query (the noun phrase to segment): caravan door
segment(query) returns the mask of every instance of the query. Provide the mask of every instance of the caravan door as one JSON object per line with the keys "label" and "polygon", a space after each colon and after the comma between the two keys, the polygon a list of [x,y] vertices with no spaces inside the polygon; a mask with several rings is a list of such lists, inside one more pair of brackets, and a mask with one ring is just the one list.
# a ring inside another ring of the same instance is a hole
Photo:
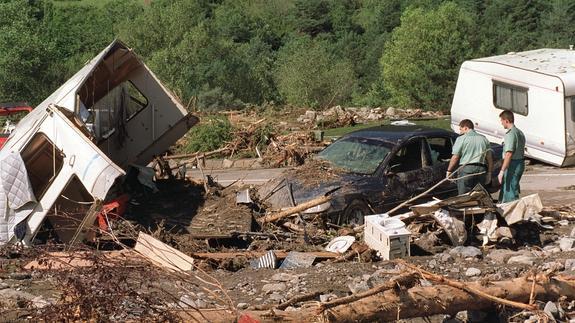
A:
{"label": "caravan door", "polygon": [[575,159],[575,96],[565,98],[565,124],[566,130],[565,134],[566,150],[565,155],[566,157],[562,165],[568,164],[572,164]]}

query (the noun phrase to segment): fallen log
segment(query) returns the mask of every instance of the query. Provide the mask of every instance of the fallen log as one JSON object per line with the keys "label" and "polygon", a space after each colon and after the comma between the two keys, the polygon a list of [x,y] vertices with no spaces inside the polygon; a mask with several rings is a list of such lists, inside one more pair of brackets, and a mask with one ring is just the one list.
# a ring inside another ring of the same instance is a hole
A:
{"label": "fallen log", "polygon": [[[351,303],[339,305],[323,312],[321,316],[316,315],[318,307],[308,307],[295,311],[244,311],[239,315],[246,315],[261,322],[274,322],[278,320],[300,322],[315,322],[319,321],[338,322],[379,322],[418,317],[424,317],[439,314],[453,314],[465,310],[484,310],[494,308],[497,304],[486,298],[475,295],[455,287],[443,285],[426,287],[413,287],[406,291],[387,290],[377,294],[362,298]],[[484,286],[478,282],[468,283],[467,286],[493,296],[516,302],[528,303],[533,290],[539,301],[557,300],[560,296],[564,296],[568,299],[575,299],[575,276],[562,276],[550,278],[544,275],[538,275],[533,285],[533,276],[517,278],[512,280],[495,282],[491,282]],[[233,321],[238,318],[229,315],[224,311],[220,311],[217,322]]]}
{"label": "fallen log", "polygon": [[283,211],[277,212],[279,213],[267,215],[257,220],[262,224],[265,223],[274,222],[289,216],[303,211],[307,209],[327,202],[331,200],[331,196],[322,196],[303,203],[296,206]]}

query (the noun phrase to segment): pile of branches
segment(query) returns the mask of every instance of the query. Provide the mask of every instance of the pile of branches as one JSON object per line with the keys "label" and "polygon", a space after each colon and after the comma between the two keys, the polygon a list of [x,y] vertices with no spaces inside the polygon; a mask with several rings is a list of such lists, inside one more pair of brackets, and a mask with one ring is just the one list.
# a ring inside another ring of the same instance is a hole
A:
{"label": "pile of branches", "polygon": [[[225,146],[216,150],[208,152],[200,152],[188,154],[176,155],[162,157],[156,163],[160,165],[165,169],[164,173],[168,173],[172,170],[188,164],[196,165],[200,159],[215,156],[230,158],[237,156],[256,156],[262,159],[264,164],[275,167],[286,166],[297,166],[302,165],[309,154],[319,151],[324,147],[323,143],[316,143],[314,135],[312,131],[299,132],[295,132],[284,135],[277,134],[275,130],[269,123],[264,123],[265,119],[261,119],[249,125],[235,130],[234,130],[231,141],[227,142]],[[167,164],[166,160],[179,159],[178,166],[170,168]]]}
{"label": "pile of branches", "polygon": [[312,132],[295,132],[290,134],[271,137],[263,159],[265,164],[275,167],[286,166],[298,166],[302,165],[309,154],[319,150],[315,147],[309,145],[313,143],[315,139]]}

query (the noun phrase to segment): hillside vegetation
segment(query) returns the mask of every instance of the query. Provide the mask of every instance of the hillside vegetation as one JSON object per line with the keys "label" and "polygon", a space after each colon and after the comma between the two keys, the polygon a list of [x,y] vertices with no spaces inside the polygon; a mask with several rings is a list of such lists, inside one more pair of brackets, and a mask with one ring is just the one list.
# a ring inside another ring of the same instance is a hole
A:
{"label": "hillside vegetation", "polygon": [[568,47],[575,31],[575,3],[567,0],[490,0],[458,0],[452,1],[424,0],[176,0],[52,1],[2,0],[0,4],[0,101],[26,101],[36,105],[116,37],[130,45],[190,109],[206,111],[244,107],[248,105],[271,106],[291,105],[316,108],[338,105],[386,105],[448,111],[460,64],[466,59],[544,47]]}

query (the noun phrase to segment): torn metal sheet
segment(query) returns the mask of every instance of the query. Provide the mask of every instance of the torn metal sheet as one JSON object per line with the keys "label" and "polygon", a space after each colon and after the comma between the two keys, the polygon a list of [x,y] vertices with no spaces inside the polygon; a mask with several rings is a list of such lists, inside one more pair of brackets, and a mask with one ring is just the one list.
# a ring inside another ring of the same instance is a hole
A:
{"label": "torn metal sheet", "polygon": [[249,189],[246,189],[236,192],[236,203],[239,204],[251,204],[254,202],[253,201],[250,196],[250,192]]}
{"label": "torn metal sheet", "polygon": [[[119,41],[115,40],[71,78],[19,122],[0,151],[0,160],[12,153],[19,153],[22,157],[36,198],[38,203],[26,218],[27,231],[24,242],[29,243],[48,214],[54,216],[76,214],[74,221],[64,219],[68,227],[83,225],[85,214],[82,206],[98,200],[105,200],[108,192],[118,177],[123,176],[130,164],[147,165],[155,156],[164,152],[192,126],[199,120],[184,109],[182,105],[160,82],[144,63],[140,61],[130,48]],[[60,196],[65,192],[78,195],[76,200],[67,196],[67,202]],[[8,234],[13,238],[13,231]]]}
{"label": "torn metal sheet", "polygon": [[277,265],[277,257],[274,252],[274,251],[270,250],[264,255],[259,258],[252,260],[250,264],[252,268],[257,268],[255,269],[264,268],[268,268],[275,269]]}
{"label": "torn metal sheet", "polygon": [[445,231],[454,246],[461,246],[466,242],[467,238],[467,233],[464,222],[450,215],[448,211],[441,209],[433,213],[433,218],[438,222]]}
{"label": "torn metal sheet", "polygon": [[291,251],[283,261],[280,267],[282,269],[304,268],[312,266],[312,265],[316,258],[314,254],[305,253],[301,252]]}
{"label": "torn metal sheet", "polygon": [[409,207],[413,213],[417,215],[431,214],[442,208],[447,208],[459,211],[468,214],[485,213],[483,212],[491,210],[495,211],[496,207],[490,195],[481,185],[477,185],[470,192],[453,197],[442,200],[435,200],[422,204]]}

